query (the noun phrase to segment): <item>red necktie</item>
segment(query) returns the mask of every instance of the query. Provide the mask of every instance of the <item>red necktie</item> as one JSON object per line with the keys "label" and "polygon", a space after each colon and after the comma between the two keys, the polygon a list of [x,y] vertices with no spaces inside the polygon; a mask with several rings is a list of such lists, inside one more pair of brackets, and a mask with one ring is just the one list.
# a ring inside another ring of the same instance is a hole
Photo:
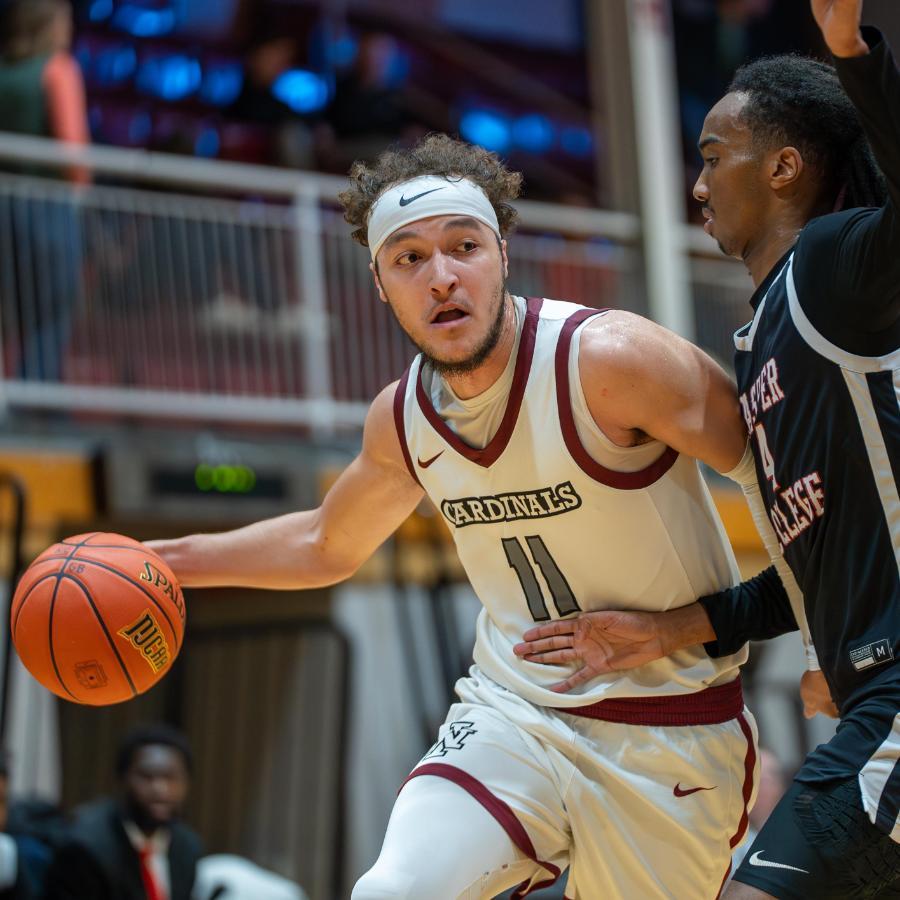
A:
{"label": "red necktie", "polygon": [[146,845],[139,850],[139,858],[141,875],[145,890],[147,900],[166,900],[162,890],[151,867],[151,861],[152,851],[149,845]]}

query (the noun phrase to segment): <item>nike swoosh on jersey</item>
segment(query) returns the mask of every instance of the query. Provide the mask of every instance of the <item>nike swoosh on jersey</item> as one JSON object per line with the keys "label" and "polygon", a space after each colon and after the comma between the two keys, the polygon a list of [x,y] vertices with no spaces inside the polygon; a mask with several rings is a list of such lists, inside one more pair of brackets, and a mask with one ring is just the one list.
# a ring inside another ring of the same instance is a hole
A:
{"label": "nike swoosh on jersey", "polygon": [[401,195],[399,202],[400,207],[404,207],[412,203],[416,200],[428,194],[444,189],[443,187],[433,188],[408,198]]}
{"label": "nike swoosh on jersey", "polygon": [[681,789],[680,782],[674,787],[673,792],[676,797],[682,797],[691,795],[699,791],[708,791],[716,789],[716,786],[710,787],[706,787],[700,786],[688,789]]}
{"label": "nike swoosh on jersey", "polygon": [[757,851],[749,857],[749,863],[754,866],[761,867],[768,867],[796,871],[805,874],[809,874],[808,870],[786,864],[768,861],[760,858],[763,851]]}
{"label": "nike swoosh on jersey", "polygon": [[419,457],[417,457],[417,461],[420,467],[424,469],[430,466],[443,454],[444,450],[440,450],[436,455],[425,461],[424,461]]}

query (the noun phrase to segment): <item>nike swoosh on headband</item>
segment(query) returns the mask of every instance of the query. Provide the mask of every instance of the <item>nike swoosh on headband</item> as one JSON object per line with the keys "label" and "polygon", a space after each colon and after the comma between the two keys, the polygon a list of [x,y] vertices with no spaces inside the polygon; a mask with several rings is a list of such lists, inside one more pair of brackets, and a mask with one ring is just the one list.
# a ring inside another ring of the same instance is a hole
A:
{"label": "nike swoosh on headband", "polygon": [[751,865],[759,867],[770,867],[795,871],[806,874],[809,874],[808,870],[801,869],[801,868],[781,863],[773,862],[761,859],[761,855],[763,851],[755,851],[748,860]]}
{"label": "nike swoosh on headband", "polygon": [[430,189],[415,195],[409,198],[405,198],[402,194],[398,204],[402,207],[407,206],[416,200],[426,195],[443,189],[441,186],[436,188]]}

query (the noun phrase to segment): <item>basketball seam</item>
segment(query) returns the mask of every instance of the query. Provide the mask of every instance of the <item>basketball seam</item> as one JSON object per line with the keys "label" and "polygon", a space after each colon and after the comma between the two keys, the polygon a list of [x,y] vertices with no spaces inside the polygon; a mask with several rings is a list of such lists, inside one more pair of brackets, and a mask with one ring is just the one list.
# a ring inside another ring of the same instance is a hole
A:
{"label": "basketball seam", "polygon": [[[178,639],[178,634],[172,623],[167,612],[157,599],[148,590],[145,586],[141,584],[130,576],[123,573],[111,566],[94,559],[79,557],[74,557],[77,561],[98,567],[108,571],[120,577],[139,589],[154,604],[165,619],[170,629],[175,647],[175,654],[179,652],[180,643]],[[73,574],[68,577],[75,577]],[[79,580],[79,584],[84,585]]]}
{"label": "basketball seam", "polygon": [[65,579],[71,580],[79,587],[86,598],[94,614],[109,642],[110,647],[113,651],[120,666],[132,691],[132,696],[138,696],[138,692],[131,677],[129,672],[124,663],[104,621],[96,607],[87,587],[72,574],[64,574],[60,576],[60,580]]}
{"label": "basketball seam", "polygon": [[59,572],[55,571],[40,577],[28,590],[15,610],[15,618],[12,624],[12,638],[14,643],[17,635],[17,626],[19,618],[26,602],[31,596],[34,590],[47,579],[54,578],[58,580],[59,576]]}
{"label": "basketball seam", "polygon": [[62,578],[58,575],[56,584],[53,591],[48,618],[48,642],[51,660],[57,679],[62,687],[71,698],[77,702],[79,702],[77,697],[68,688],[65,684],[61,676],[56,660],[53,641],[53,616],[57,595]]}

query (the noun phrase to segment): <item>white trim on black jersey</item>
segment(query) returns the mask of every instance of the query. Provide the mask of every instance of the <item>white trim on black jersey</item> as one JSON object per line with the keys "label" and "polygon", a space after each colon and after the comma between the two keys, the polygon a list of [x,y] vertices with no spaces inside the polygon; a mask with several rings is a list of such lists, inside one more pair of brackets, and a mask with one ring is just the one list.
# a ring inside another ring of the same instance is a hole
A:
{"label": "white trim on black jersey", "polygon": [[[740,351],[748,352],[752,350],[753,343],[762,315],[769,294],[779,280],[792,259],[793,259],[793,254],[788,263],[786,263],[773,281],[756,310],[753,318],[751,322],[737,330],[734,335],[734,341],[736,349]],[[746,330],[745,334],[741,333]]]}
{"label": "white trim on black jersey", "polygon": [[871,821],[882,830],[887,831],[895,841],[900,842],[900,817],[898,813],[897,789],[896,780],[893,776],[900,756],[900,712],[895,716],[891,732],[860,771],[858,778],[864,807]]}
{"label": "white trim on black jersey", "polygon": [[[884,512],[895,555],[895,559],[900,575],[900,499],[885,441],[875,410],[866,375],[842,367],[841,371],[846,382],[858,419],[876,487]],[[894,373],[895,391],[900,391],[900,371]]]}
{"label": "white trim on black jersey", "polygon": [[818,332],[809,320],[802,308],[797,295],[792,272],[793,254],[789,262],[786,282],[790,314],[796,329],[807,344],[820,355],[843,368],[854,372],[867,373],[900,369],[900,348],[880,357],[868,357],[851,353],[838,347]]}

